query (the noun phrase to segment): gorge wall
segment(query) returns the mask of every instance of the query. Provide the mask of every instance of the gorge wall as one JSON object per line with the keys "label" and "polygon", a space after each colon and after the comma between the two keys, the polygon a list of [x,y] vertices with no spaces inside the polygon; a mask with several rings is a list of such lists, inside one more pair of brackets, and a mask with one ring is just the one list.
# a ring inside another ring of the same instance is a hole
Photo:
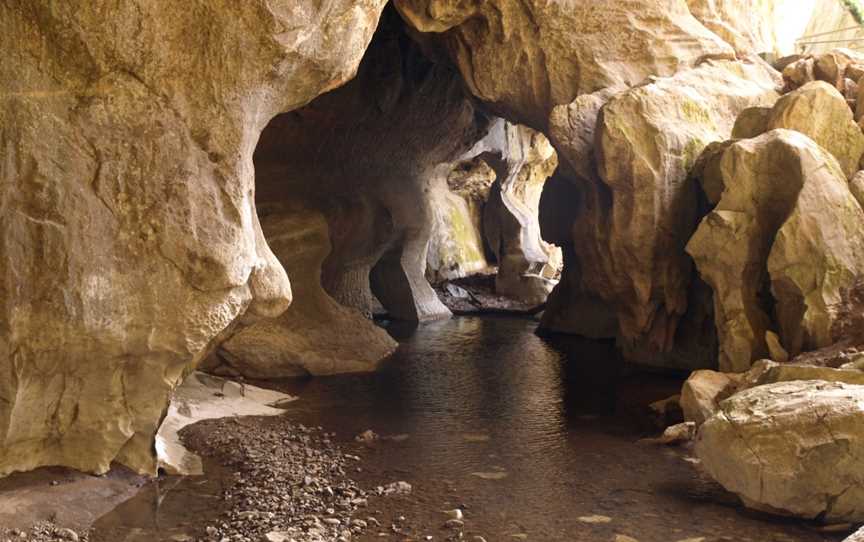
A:
{"label": "gorge wall", "polygon": [[[852,337],[860,271],[853,263],[860,249],[853,226],[861,211],[854,189],[862,137],[853,112],[863,63],[857,56],[803,59],[781,74],[756,53],[780,54],[789,45],[776,15],[782,2],[760,1],[744,14],[728,3],[675,0],[454,2],[445,0],[374,1],[201,3],[191,7],[129,0],[118,5],[11,1],[0,5],[2,104],[0,108],[0,373],[0,474],[52,464],[103,473],[114,460],[142,472],[154,473],[153,438],[174,387],[195,366],[258,378],[373,370],[397,345],[368,318],[381,307],[392,317],[417,322],[449,316],[428,281],[465,276],[497,265],[497,290],[538,304],[546,299],[563,256],[561,279],[551,294],[540,326],[546,331],[615,339],[632,361],[682,368],[715,366],[742,371],[768,352],[769,330],[792,355]],[[714,228],[734,212],[760,223],[762,211],[741,208],[732,189],[733,164],[791,163],[799,181],[776,218],[752,235],[775,248],[746,257],[759,277],[740,289],[759,302],[743,303],[723,293],[739,261],[706,262],[706,256],[728,248]],[[852,240],[841,248],[816,236],[806,217],[844,210],[836,233]],[[822,130],[805,130],[795,110],[816,102],[832,104]],[[809,188],[813,163],[822,164],[831,193]],[[816,274],[794,272],[801,262],[818,262]]]}

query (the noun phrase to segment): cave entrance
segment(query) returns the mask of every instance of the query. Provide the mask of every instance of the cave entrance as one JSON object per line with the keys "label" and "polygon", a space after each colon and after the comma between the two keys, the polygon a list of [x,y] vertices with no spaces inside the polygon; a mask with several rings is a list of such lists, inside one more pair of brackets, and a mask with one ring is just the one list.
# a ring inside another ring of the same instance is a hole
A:
{"label": "cave entrance", "polygon": [[370,319],[375,316],[413,323],[450,317],[451,309],[473,311],[484,308],[528,310],[543,305],[561,266],[560,250],[541,241],[537,216],[541,187],[557,166],[557,156],[543,134],[486,114],[468,94],[457,69],[409,36],[401,19],[393,8],[387,9],[354,79],[297,110],[274,117],[262,133],[254,155],[257,211],[269,245],[288,273],[294,294],[292,306],[281,317],[268,320],[243,319],[221,345],[218,355],[235,370],[254,378],[369,371],[394,350],[396,343]]}

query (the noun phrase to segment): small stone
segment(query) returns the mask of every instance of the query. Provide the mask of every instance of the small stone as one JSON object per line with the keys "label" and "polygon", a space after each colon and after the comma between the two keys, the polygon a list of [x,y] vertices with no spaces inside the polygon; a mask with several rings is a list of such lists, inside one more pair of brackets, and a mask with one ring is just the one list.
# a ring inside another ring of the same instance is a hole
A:
{"label": "small stone", "polygon": [[592,524],[608,523],[612,521],[611,517],[600,515],[590,515],[588,516],[581,516],[577,518],[580,522]]}

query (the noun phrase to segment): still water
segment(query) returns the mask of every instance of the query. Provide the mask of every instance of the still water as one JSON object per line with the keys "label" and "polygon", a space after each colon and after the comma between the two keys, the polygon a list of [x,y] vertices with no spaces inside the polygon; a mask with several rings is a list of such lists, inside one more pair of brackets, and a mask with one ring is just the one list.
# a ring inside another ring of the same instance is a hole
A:
{"label": "still water", "polygon": [[[488,542],[509,540],[615,542],[807,541],[841,540],[843,536],[820,533],[807,523],[778,520],[742,509],[734,498],[698,473],[686,448],[659,447],[636,442],[654,431],[647,414],[647,404],[678,392],[680,377],[637,371],[620,363],[611,345],[572,339],[566,341],[538,338],[533,320],[501,317],[464,317],[407,328],[391,325],[388,329],[400,342],[399,350],[378,374],[261,383],[299,396],[287,415],[294,420],[336,432],[348,452],[364,457],[357,479],[370,487],[402,479],[414,485],[413,496],[370,503],[384,527],[398,515],[435,540],[446,540],[441,510],[465,505],[466,531],[483,535]],[[94,540],[166,540],[216,517],[223,473],[213,465],[210,476],[197,479],[163,479],[97,522]],[[386,438],[367,446],[353,442],[353,436],[370,429]],[[382,540],[373,530],[359,540]]]}

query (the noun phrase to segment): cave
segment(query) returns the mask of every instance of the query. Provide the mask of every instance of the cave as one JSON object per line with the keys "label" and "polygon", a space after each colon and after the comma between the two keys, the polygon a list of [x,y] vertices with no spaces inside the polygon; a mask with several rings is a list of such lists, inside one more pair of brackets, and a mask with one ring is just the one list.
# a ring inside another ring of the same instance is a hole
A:
{"label": "cave", "polygon": [[183,541],[507,540],[649,542],[776,540],[857,542],[864,534],[864,72],[864,7],[847,0],[628,0],[624,1],[254,0],[239,5],[131,0],[114,5],[38,0],[0,5],[0,50],[9,51],[0,75],[0,397],[0,540]]}

